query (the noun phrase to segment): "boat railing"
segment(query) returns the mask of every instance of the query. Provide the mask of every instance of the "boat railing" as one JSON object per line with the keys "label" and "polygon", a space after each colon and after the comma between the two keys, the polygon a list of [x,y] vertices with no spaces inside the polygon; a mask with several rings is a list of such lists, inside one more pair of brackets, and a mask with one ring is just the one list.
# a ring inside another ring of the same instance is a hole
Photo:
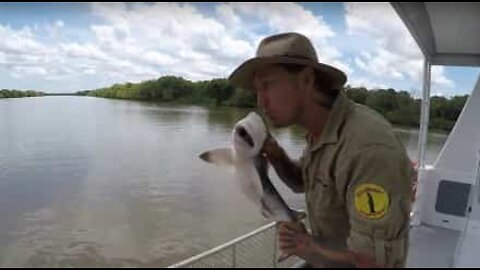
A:
{"label": "boat railing", "polygon": [[169,266],[169,268],[219,268],[256,267],[282,268],[291,267],[300,267],[304,261],[294,255],[278,264],[277,260],[280,254],[278,243],[277,233],[278,227],[276,222],[272,222],[253,231],[207,251],[178,263]]}

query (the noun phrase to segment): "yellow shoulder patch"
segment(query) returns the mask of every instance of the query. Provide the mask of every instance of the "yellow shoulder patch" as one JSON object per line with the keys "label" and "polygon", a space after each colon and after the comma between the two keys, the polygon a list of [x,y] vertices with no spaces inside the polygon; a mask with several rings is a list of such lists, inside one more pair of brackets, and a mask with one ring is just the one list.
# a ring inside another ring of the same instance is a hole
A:
{"label": "yellow shoulder patch", "polygon": [[358,186],[355,190],[354,195],[354,201],[356,208],[357,212],[362,216],[371,219],[377,219],[381,218],[388,212],[389,202],[389,197],[386,191],[381,187],[377,185],[373,184],[363,184]]}

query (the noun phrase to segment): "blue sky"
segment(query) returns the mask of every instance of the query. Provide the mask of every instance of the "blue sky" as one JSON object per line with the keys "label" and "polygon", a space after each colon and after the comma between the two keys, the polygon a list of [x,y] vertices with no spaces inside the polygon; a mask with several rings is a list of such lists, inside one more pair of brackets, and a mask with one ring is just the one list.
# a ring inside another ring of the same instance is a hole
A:
{"label": "blue sky", "polygon": [[[350,84],[354,86],[379,87],[391,87],[418,95],[421,88],[422,55],[405,27],[391,7],[385,3],[280,3],[270,4],[248,3],[213,3],[203,4],[167,3],[101,4],[79,3],[0,3],[0,88],[15,89],[33,89],[51,92],[70,92],[107,86],[114,83],[135,82],[154,78],[164,75],[177,75],[193,80],[202,80],[227,76],[236,66],[253,55],[260,40],[265,36],[281,32],[292,31],[300,32],[311,38],[321,61],[338,67],[348,74]],[[449,96],[469,93],[477,79],[479,68],[434,67],[432,78],[432,94]]]}

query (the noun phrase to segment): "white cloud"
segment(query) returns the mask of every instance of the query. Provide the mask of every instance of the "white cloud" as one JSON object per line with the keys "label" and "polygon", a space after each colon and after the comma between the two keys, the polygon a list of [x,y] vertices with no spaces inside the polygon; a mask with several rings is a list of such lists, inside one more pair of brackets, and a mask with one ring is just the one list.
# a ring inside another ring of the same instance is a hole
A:
{"label": "white cloud", "polygon": [[60,28],[64,26],[64,22],[62,20],[58,20],[55,22],[55,26],[59,27]]}
{"label": "white cloud", "polygon": [[173,3],[151,4],[153,3],[132,5],[107,3],[109,4],[95,4],[92,8],[94,13],[105,20],[107,24],[91,26],[97,38],[99,48],[110,53],[114,57],[121,57],[137,63],[152,65],[167,73],[172,72],[195,80],[226,76],[241,62],[253,56],[260,39],[269,34],[288,31],[295,31],[300,32],[312,38],[321,58],[331,64],[336,64],[347,70],[348,66],[340,61],[341,54],[328,42],[328,38],[333,37],[334,33],[321,17],[316,17],[309,11],[297,4],[289,3],[264,4],[252,3],[239,3],[219,4],[216,8],[216,14],[209,17],[199,12],[194,5]]}
{"label": "white cloud", "polygon": [[69,44],[60,43],[59,48],[60,46],[60,52],[64,53],[65,56],[76,59],[85,59],[101,61],[106,61],[110,60],[106,53],[102,51],[96,46],[92,44],[88,44],[68,43]]}
{"label": "white cloud", "polygon": [[[391,6],[387,3],[347,3],[345,16],[348,34],[353,36],[357,36],[362,39],[370,39],[374,41],[374,45],[370,50],[363,53],[355,58],[355,64],[358,69],[362,71],[369,77],[386,80],[413,80],[419,87],[422,80],[423,68],[423,56],[417,45],[400,19]],[[455,85],[453,81],[446,76],[444,68],[435,66],[432,70],[432,88],[437,89],[451,90]]]}
{"label": "white cloud", "polygon": [[89,75],[93,75],[97,73],[95,69],[91,68],[87,69],[86,68],[83,72],[83,74]]}
{"label": "white cloud", "polygon": [[445,76],[445,68],[442,66],[433,66],[431,72],[432,82],[436,84],[437,88],[441,88],[452,89],[455,85],[455,84],[452,80]]}
{"label": "white cloud", "polygon": [[[46,25],[36,25],[31,28],[14,29],[0,25],[0,35],[5,42],[0,42],[0,64],[10,70],[10,75],[16,77],[41,76],[48,80],[60,81],[64,80],[67,87],[75,87],[67,82],[72,78],[79,80],[83,76],[102,78],[102,83],[109,83],[144,80],[167,74],[178,75],[194,80],[199,80],[228,76],[238,64],[253,56],[261,39],[268,35],[288,31],[300,32],[311,38],[317,50],[320,60],[339,67],[347,72],[351,70],[348,64],[344,63],[341,54],[330,41],[336,34],[330,26],[320,17],[296,3],[235,3],[217,4],[213,14],[203,14],[194,4],[178,3],[103,3],[91,5],[91,11],[97,23],[88,27],[91,37],[87,40],[71,40],[67,34],[71,29],[64,21],[58,20]],[[43,31],[48,35],[47,39],[35,35]]]}
{"label": "white cloud", "polygon": [[145,63],[160,66],[170,66],[176,63],[176,60],[170,56],[166,54],[155,51],[148,51],[144,53],[146,54],[142,54],[141,57],[144,62]]}
{"label": "white cloud", "polygon": [[0,25],[0,35],[2,38],[2,42],[0,42],[0,51],[10,54],[28,54],[43,53],[46,49],[44,45],[35,40],[35,36],[34,35],[29,27],[25,27],[19,30],[13,30],[8,26],[4,26]]}
{"label": "white cloud", "polygon": [[252,49],[250,44],[229,34],[225,26],[213,18],[208,17],[200,13],[193,5],[172,3],[152,4],[137,4],[130,6],[123,4],[109,4],[95,4],[92,8],[94,13],[105,20],[106,24],[92,26],[99,46],[103,51],[108,51],[113,58],[121,58],[168,73],[177,73],[191,79],[204,79],[229,75],[224,65],[233,65],[233,62],[239,58],[246,58],[250,53]]}
{"label": "white cloud", "polygon": [[13,72],[20,74],[31,75],[46,75],[47,73],[46,69],[42,67],[26,67],[18,66],[13,68]]}
{"label": "white cloud", "polygon": [[327,25],[321,16],[315,16],[312,12],[297,4],[293,3],[265,3],[261,4],[255,3],[232,3],[220,5],[217,10],[225,24],[233,27],[233,31],[243,36],[248,37],[257,45],[264,36],[249,34],[255,31],[255,27],[262,22],[266,22],[271,33],[288,32],[298,32],[303,34],[310,38],[317,52],[320,61],[336,66],[347,72],[350,70],[349,65],[341,61],[341,54],[329,40],[336,35],[331,27]]}
{"label": "white cloud", "polygon": [[386,89],[390,87],[385,84],[386,83],[381,83],[377,82],[365,77],[350,76],[349,79],[348,84],[352,86],[359,87],[364,87],[370,89]]}
{"label": "white cloud", "polygon": [[224,23],[225,26],[229,29],[233,29],[237,30],[237,31],[241,29],[240,24],[241,26],[242,21],[240,17],[236,14],[234,9],[232,5],[230,4],[219,4],[221,5],[217,6],[216,11],[219,17],[219,20]]}

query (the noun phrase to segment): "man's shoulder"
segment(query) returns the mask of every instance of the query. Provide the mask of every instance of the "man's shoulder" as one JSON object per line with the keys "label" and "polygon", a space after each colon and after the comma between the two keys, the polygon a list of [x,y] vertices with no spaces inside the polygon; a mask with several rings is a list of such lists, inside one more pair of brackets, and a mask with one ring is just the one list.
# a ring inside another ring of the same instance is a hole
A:
{"label": "man's shoulder", "polygon": [[349,151],[360,150],[375,145],[382,145],[387,147],[396,148],[401,147],[395,135],[391,124],[380,114],[367,106],[351,102],[353,103],[347,115],[346,115],[343,127],[341,131],[340,137],[344,144],[348,144],[349,148]]}

